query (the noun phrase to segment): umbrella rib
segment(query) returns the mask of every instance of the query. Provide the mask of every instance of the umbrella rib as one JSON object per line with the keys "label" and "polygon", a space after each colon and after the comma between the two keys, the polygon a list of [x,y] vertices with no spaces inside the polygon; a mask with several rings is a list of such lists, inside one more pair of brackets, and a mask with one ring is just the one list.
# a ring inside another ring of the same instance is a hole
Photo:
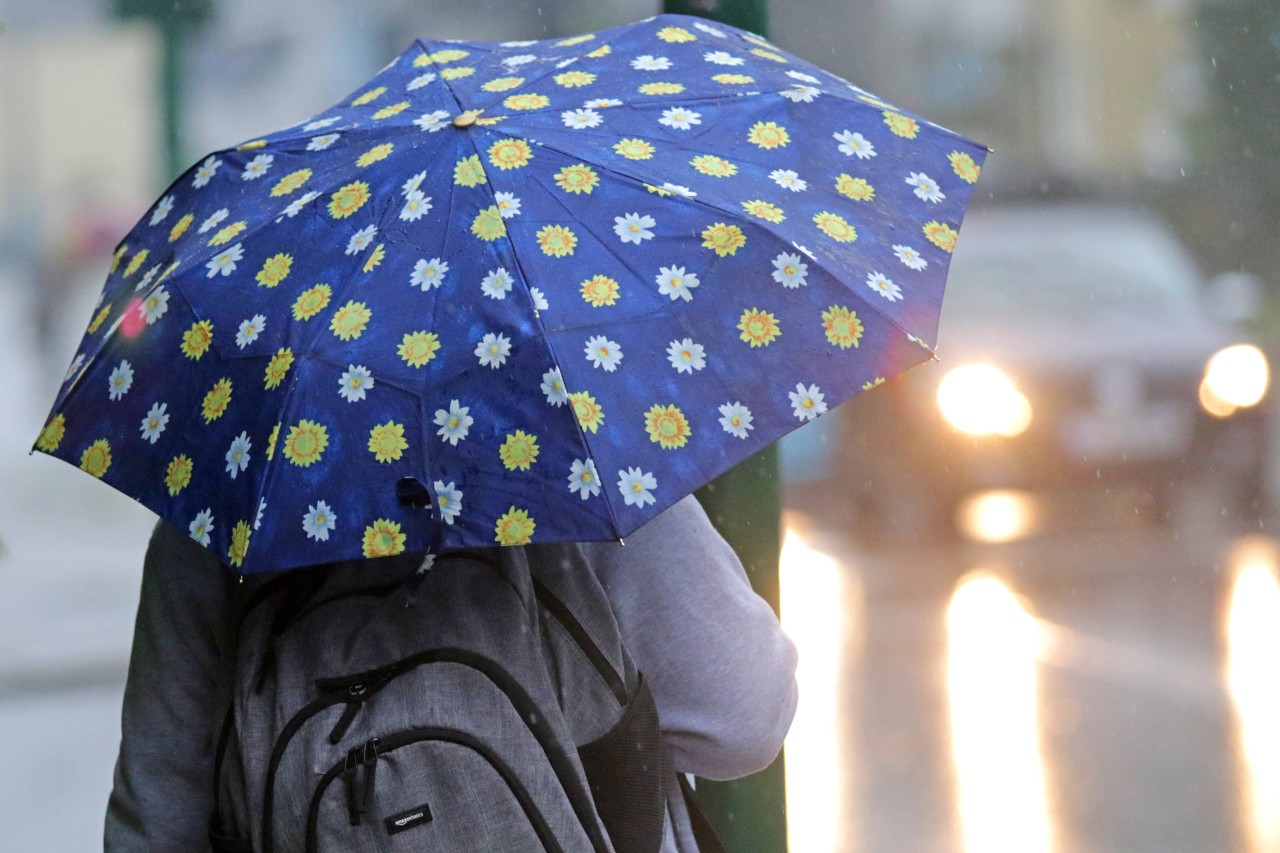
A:
{"label": "umbrella rib", "polygon": [[[561,360],[556,353],[542,320],[535,308],[533,314],[533,322],[538,330],[551,358],[553,366],[562,377]],[[504,234],[521,281],[532,305],[532,295],[528,293],[530,283],[520,259],[515,242],[507,231],[504,224]],[[578,419],[570,401],[569,414],[579,437],[580,443],[594,467],[595,457],[585,431]],[[613,526],[615,536],[621,541],[623,535],[622,528],[608,489],[602,487],[601,492]],[[474,134],[468,132],[466,136],[486,176],[485,184],[492,195],[495,191],[493,183],[483,162]]]}

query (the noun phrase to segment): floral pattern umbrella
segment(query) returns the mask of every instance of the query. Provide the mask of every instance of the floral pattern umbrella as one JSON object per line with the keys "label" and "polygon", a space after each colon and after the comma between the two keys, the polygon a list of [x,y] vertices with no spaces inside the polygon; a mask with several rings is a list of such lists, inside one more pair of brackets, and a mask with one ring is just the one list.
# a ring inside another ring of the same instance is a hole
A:
{"label": "floral pattern umbrella", "polygon": [[450,547],[619,538],[738,462],[838,403],[931,356],[949,259],[985,150],[744,31],[666,14],[612,30],[555,40],[495,43],[418,41],[353,95],[311,120],[204,158],[176,181],[118,246],[102,296],[35,448],[76,464],[184,529],[241,573]]}

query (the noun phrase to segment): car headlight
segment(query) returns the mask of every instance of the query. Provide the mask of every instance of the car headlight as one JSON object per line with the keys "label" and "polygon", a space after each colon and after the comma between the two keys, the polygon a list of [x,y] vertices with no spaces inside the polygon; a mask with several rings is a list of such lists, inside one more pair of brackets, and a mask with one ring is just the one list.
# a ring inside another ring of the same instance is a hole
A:
{"label": "car headlight", "polygon": [[937,390],[937,403],[945,419],[958,430],[973,435],[997,435],[1012,437],[1024,432],[1032,421],[1032,411],[1029,401],[1016,387],[1010,377],[998,368],[988,364],[970,364],[954,368],[944,376]]}
{"label": "car headlight", "polygon": [[1265,395],[1269,382],[1269,368],[1266,357],[1257,347],[1246,344],[1238,344],[1220,350],[1211,357],[1206,364],[1199,395],[1202,406],[1211,414],[1218,417],[1227,417],[1237,409],[1256,405]]}

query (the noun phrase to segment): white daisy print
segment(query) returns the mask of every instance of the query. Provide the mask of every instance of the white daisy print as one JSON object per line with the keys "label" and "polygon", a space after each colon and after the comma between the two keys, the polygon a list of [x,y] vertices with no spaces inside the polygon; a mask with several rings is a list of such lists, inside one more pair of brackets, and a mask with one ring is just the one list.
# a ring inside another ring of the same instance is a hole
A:
{"label": "white daisy print", "polygon": [[415,91],[435,81],[437,75],[433,72],[427,72],[412,79],[406,86],[406,91]]}
{"label": "white daisy print", "polygon": [[320,196],[319,192],[310,191],[292,202],[283,210],[282,215],[291,218],[295,216],[308,204]]}
{"label": "white daisy print", "polygon": [[147,325],[154,325],[167,311],[170,292],[161,287],[147,297],[138,308],[144,317]]}
{"label": "white daisy print", "polygon": [[170,416],[167,412],[167,404],[161,403],[155,403],[150,408],[140,424],[141,438],[154,445],[167,426]]}
{"label": "white daisy print", "polygon": [[746,439],[750,430],[754,429],[753,420],[753,415],[747,407],[739,402],[722,404],[718,408],[721,415],[719,422],[724,431],[737,438]]}
{"label": "white daisy print", "polygon": [[866,283],[869,287],[891,302],[898,301],[903,298],[901,288],[881,272],[874,272],[867,276]]}
{"label": "white daisy print", "polygon": [[673,368],[679,373],[691,373],[701,370],[706,366],[705,351],[703,346],[694,342],[688,338],[670,342],[667,351],[668,359]]}
{"label": "white daisy print", "polygon": [[462,510],[463,492],[457,488],[455,482],[445,483],[441,480],[436,480],[432,483],[436,494],[437,506],[441,512],[442,518],[446,524],[452,525]]}
{"label": "white daisy print", "polygon": [[328,541],[330,531],[335,530],[337,517],[327,502],[320,500],[313,505],[309,505],[307,513],[303,516],[302,525],[307,537],[319,541]]}
{"label": "white daisy print", "polygon": [[113,401],[121,399],[131,388],[134,376],[133,368],[128,360],[122,360],[113,370],[109,377],[109,398]]}
{"label": "white daisy print", "polygon": [[421,171],[412,176],[403,183],[401,189],[402,193],[406,198],[413,193],[418,191],[427,174],[426,171]]}
{"label": "white daisy print", "polygon": [[400,219],[406,221],[418,221],[433,208],[431,197],[426,196],[420,191],[415,191],[408,194],[404,205],[399,215]]}
{"label": "white daisy print", "polygon": [[258,339],[265,326],[265,315],[257,314],[252,317],[241,322],[239,326],[235,340],[238,348],[243,349]]}
{"label": "white daisy print", "polygon": [[612,98],[597,98],[586,101],[583,108],[592,109],[603,109],[620,106],[624,103],[621,100]]}
{"label": "white daisy print", "polygon": [[80,370],[83,366],[85,362],[85,355],[82,353],[77,353],[70,365],[64,377],[63,383],[71,380]]}
{"label": "white daisy print", "polygon": [[769,177],[779,186],[793,192],[798,192],[806,190],[808,185],[806,180],[800,178],[795,171],[778,169],[770,173]]}
{"label": "white daisy print", "polygon": [[479,359],[480,365],[498,369],[504,364],[507,357],[511,351],[511,343],[509,338],[499,333],[487,333],[483,337],[481,342],[476,346],[474,353]]}
{"label": "white daisy print", "polygon": [[652,473],[644,472],[639,467],[632,467],[624,470],[620,469],[618,473],[619,478],[617,486],[624,499],[624,504],[641,507],[647,504],[656,503],[656,499],[650,492],[658,487],[656,480]]}
{"label": "white daisy print", "polygon": [[258,531],[261,526],[267,506],[267,502],[265,498],[260,498],[253,526],[253,530]]}
{"label": "white daisy print", "polygon": [[411,285],[419,287],[425,292],[438,287],[442,284],[445,275],[448,271],[449,265],[440,258],[433,258],[429,260],[422,259],[416,262],[411,277]]}
{"label": "white daisy print", "polygon": [[855,156],[860,159],[869,159],[876,156],[874,146],[859,133],[843,130],[832,135],[840,143],[837,150],[848,156]]}
{"label": "white daisy print", "polygon": [[191,538],[206,548],[210,546],[210,533],[214,528],[212,509],[207,508],[197,514],[189,525],[189,534]]}
{"label": "white daisy print", "polygon": [[269,154],[259,154],[245,166],[240,178],[245,181],[254,180],[260,178],[269,170],[274,160],[274,156]]}
{"label": "white daisy print", "polygon": [[210,214],[201,224],[198,228],[198,233],[202,234],[206,233],[219,225],[229,214],[229,210],[224,207]]}
{"label": "white daisy print", "polygon": [[[517,68],[528,63],[537,61],[538,56],[530,54],[520,54],[502,59],[503,64],[510,68]],[[532,42],[527,42],[523,44],[529,44]]]}
{"label": "white daisy print", "polygon": [[568,478],[568,487],[570,492],[578,495],[584,501],[591,497],[599,495],[601,491],[598,473],[593,459],[583,460],[575,459],[572,464]]}
{"label": "white daisy print", "polygon": [[304,132],[310,132],[328,127],[336,123],[341,119],[336,116],[313,120],[304,125],[301,129]]}
{"label": "white daisy print", "polygon": [[659,123],[678,130],[690,130],[693,126],[701,123],[701,114],[689,109],[677,107],[664,110]]}
{"label": "white daisy print", "polygon": [[439,427],[437,433],[443,441],[447,442],[452,446],[457,446],[458,441],[466,439],[469,429],[474,422],[474,418],[469,415],[469,407],[461,406],[458,400],[450,400],[449,409],[438,409],[434,414],[434,424]]}
{"label": "white daisy print", "polygon": [[226,470],[232,479],[236,478],[239,473],[247,469],[250,458],[251,443],[247,433],[243,432],[233,440],[225,456],[227,464]]}
{"label": "white daisy print", "polygon": [[698,29],[715,37],[724,38],[726,33],[716,28],[701,22],[696,22],[692,25],[697,29]]}
{"label": "white daisy print", "polygon": [[789,396],[795,417],[804,422],[812,421],[819,415],[827,411],[827,406],[824,400],[824,395],[816,384],[806,387],[801,383],[797,383],[795,391],[789,392]]}
{"label": "white daisy print", "polygon": [[806,85],[798,85],[778,92],[780,95],[796,103],[810,103],[821,93],[818,89],[814,87]]}
{"label": "white daisy print", "polygon": [[207,185],[212,179],[223,162],[215,156],[208,156],[197,169],[193,179],[193,187],[197,188],[201,188]]}
{"label": "white daisy print", "polygon": [[650,216],[637,213],[629,213],[623,216],[615,217],[614,231],[623,243],[632,243],[639,245],[645,240],[653,238],[654,234],[650,229],[656,226],[656,221]]}
{"label": "white daisy print", "polygon": [[536,287],[530,287],[529,291],[532,303],[535,311],[544,311],[549,309],[549,303],[541,290]]}
{"label": "white daisy print", "polygon": [[726,66],[739,66],[744,64],[744,59],[733,55],[725,51],[712,51],[704,54],[703,58],[707,62],[714,64]]}
{"label": "white daisy print", "polygon": [[161,264],[155,264],[147,270],[134,288],[135,292],[144,290],[149,287],[151,283],[159,272],[161,268]]}
{"label": "white daisy print", "polygon": [[497,300],[503,300],[513,287],[513,276],[503,267],[487,272],[481,283],[481,289],[485,296]]}
{"label": "white daisy print", "polygon": [[687,187],[666,182],[661,185],[661,189],[672,194],[687,198],[694,198],[698,194]]}
{"label": "white daisy print", "polygon": [[450,114],[442,110],[438,110],[433,112],[425,114],[418,118],[413,123],[425,132],[436,132],[442,129],[449,123]]}
{"label": "white daisy print", "polygon": [[812,251],[803,245],[793,241],[792,246],[811,259],[816,259]]}
{"label": "white daisy print", "polygon": [[376,225],[369,225],[361,229],[351,236],[346,247],[344,254],[349,255],[357,254],[367,248],[372,242],[378,231]]}
{"label": "white daisy print", "polygon": [[596,110],[584,107],[578,109],[568,110],[561,113],[561,119],[564,125],[572,129],[588,129],[598,127],[604,119]]}
{"label": "white daisy print", "polygon": [[801,72],[793,70],[788,70],[786,73],[787,76],[800,81],[808,83],[819,83],[820,81],[817,77]]}
{"label": "white daisy print", "polygon": [[521,212],[521,200],[510,192],[497,192],[494,196],[495,203],[499,212],[503,219],[509,219],[517,215]]}
{"label": "white daisy print", "polygon": [[208,278],[212,278],[217,275],[228,276],[234,272],[239,261],[243,259],[244,252],[241,244],[237,243],[216,255],[206,264]]}
{"label": "white daisy print", "polygon": [[924,173],[911,172],[904,182],[913,187],[914,195],[923,200],[936,204],[946,198],[937,182]]}
{"label": "white daisy print", "polygon": [[633,69],[643,71],[658,71],[669,70],[672,66],[670,59],[666,57],[647,55],[642,55],[633,59],[630,64]]}
{"label": "white daisy print", "polygon": [[339,380],[340,387],[339,394],[348,402],[357,402],[365,399],[367,390],[373,388],[375,384],[374,378],[367,367],[360,365],[349,365],[347,370],[343,373]]}
{"label": "white daisy print", "polygon": [[602,335],[587,339],[584,352],[588,360],[592,362],[593,367],[601,368],[610,373],[615,371],[623,358],[623,354],[618,343]]}
{"label": "white daisy print", "polygon": [[559,368],[552,368],[543,374],[540,389],[545,396],[549,404],[556,407],[562,406],[568,402],[569,397]]}
{"label": "white daisy print", "polygon": [[807,264],[802,261],[799,254],[781,253],[772,260],[773,267],[772,278],[777,282],[789,289],[796,289],[806,284],[807,272]]}
{"label": "white daisy print", "polygon": [[305,150],[314,152],[328,149],[340,138],[341,134],[337,133],[330,133],[312,137],[308,142]]}
{"label": "white daisy print", "polygon": [[659,293],[668,296],[673,300],[681,299],[687,302],[692,300],[692,289],[700,285],[697,274],[687,272],[683,266],[672,266],[670,267],[661,267],[659,273],[655,279],[659,286]]}
{"label": "white daisy print", "polygon": [[174,198],[170,195],[163,196],[155,207],[149,220],[149,225],[153,226],[158,224],[166,218],[173,208],[174,202]]}
{"label": "white daisy print", "polygon": [[894,253],[900,262],[912,270],[924,270],[928,265],[927,260],[922,256],[918,250],[906,245],[895,244],[892,247]]}

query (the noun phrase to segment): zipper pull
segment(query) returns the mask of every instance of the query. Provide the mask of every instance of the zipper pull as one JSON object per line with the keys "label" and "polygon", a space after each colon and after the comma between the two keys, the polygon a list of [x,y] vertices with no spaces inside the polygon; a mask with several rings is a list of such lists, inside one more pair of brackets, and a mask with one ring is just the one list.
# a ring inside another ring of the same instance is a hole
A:
{"label": "zipper pull", "polygon": [[358,769],[361,763],[364,745],[359,745],[349,750],[344,760],[341,777],[344,783],[346,790],[349,821],[351,826],[361,825],[361,798],[357,790],[358,782]]}
{"label": "zipper pull", "polygon": [[346,734],[356,714],[363,706],[366,689],[363,684],[350,685],[347,691],[349,698],[345,705],[344,711],[336,723],[328,738],[330,743],[334,745],[338,744]]}
{"label": "zipper pull", "polygon": [[364,782],[364,789],[360,812],[362,816],[372,809],[376,773],[380,752],[380,740],[375,737],[366,744],[365,759],[366,768]]}

